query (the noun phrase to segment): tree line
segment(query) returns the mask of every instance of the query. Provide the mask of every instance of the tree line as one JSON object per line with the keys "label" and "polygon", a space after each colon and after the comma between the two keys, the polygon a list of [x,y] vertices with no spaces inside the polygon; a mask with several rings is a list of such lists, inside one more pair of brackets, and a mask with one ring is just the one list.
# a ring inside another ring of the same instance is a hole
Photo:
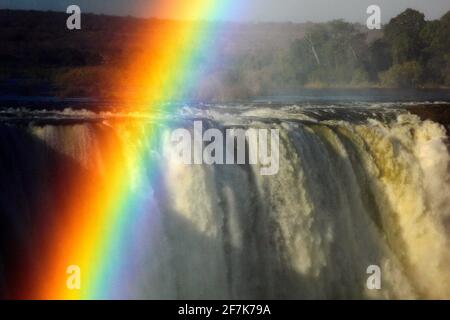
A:
{"label": "tree line", "polygon": [[259,77],[269,80],[273,87],[282,82],[285,86],[318,87],[387,87],[393,88],[414,87],[450,87],[450,12],[446,13],[440,20],[426,21],[424,14],[412,9],[408,9],[383,26],[382,32],[377,39],[370,41],[366,38],[368,34],[362,25],[348,23],[342,20],[338,20],[311,26],[302,38],[295,40],[282,55],[273,54],[270,63],[255,63],[259,58],[255,56],[245,58],[242,66],[236,66],[236,70],[242,70],[242,77],[250,70],[254,70],[257,65],[261,66]]}
{"label": "tree line", "polygon": [[[277,24],[264,23],[252,24],[221,23],[216,46],[200,46],[195,54],[202,68],[202,75],[188,93],[189,98],[204,100],[232,100],[264,95],[295,94],[296,89],[306,87],[332,87],[355,88],[383,87],[394,88],[450,87],[450,11],[437,20],[428,21],[422,13],[412,9],[408,9],[383,26],[380,32],[372,35],[364,26],[339,20],[323,23],[295,24],[291,23]],[[141,19],[88,14],[83,17],[83,29],[74,33],[64,28],[67,15],[63,13],[0,10],[0,42],[0,95],[3,83],[13,79],[24,79],[25,85],[47,83],[55,95],[115,97],[111,86],[121,75],[123,64],[136,51],[142,50],[140,43],[132,40],[162,23],[172,23],[175,28],[183,26],[178,22],[153,19]]]}

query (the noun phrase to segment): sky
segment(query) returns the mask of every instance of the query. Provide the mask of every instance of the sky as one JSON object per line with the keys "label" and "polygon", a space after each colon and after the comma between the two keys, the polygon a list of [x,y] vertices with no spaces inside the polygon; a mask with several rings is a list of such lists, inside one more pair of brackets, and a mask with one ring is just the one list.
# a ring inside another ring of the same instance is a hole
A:
{"label": "sky", "polygon": [[[364,22],[367,18],[366,10],[369,5],[375,4],[380,6],[382,15],[382,21],[386,22],[407,8],[413,8],[425,13],[427,19],[434,19],[439,18],[450,9],[450,0],[0,0],[0,8],[47,10],[65,11],[68,5],[78,4],[83,12],[88,12],[119,15],[128,15],[140,17],[153,17],[179,19],[202,19],[211,20],[209,16],[196,16],[183,10],[175,10],[177,8],[186,6],[186,1],[195,2],[204,1],[229,2],[227,13],[220,15],[220,20],[235,21],[260,22],[264,21],[321,22],[341,18],[351,22]],[[166,8],[173,9],[157,10],[160,2],[164,2]]]}

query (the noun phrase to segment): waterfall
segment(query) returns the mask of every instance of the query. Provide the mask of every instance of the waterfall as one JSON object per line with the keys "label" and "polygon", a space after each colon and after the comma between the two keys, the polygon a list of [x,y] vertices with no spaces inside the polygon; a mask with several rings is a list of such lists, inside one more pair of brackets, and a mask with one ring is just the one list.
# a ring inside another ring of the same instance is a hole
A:
{"label": "waterfall", "polygon": [[[64,198],[72,196],[64,193],[65,173],[70,172],[108,182],[107,160],[104,155],[106,149],[115,151],[124,164],[123,169],[129,177],[129,188],[141,204],[132,228],[124,233],[128,236],[120,267],[115,271],[107,298],[196,299],[312,299],[379,298],[383,299],[450,298],[450,211],[449,156],[445,129],[437,123],[422,120],[404,111],[392,110],[388,112],[335,110],[319,115],[318,111],[301,112],[287,108],[280,110],[244,110],[238,116],[211,109],[202,115],[205,125],[222,131],[231,125],[279,130],[279,172],[271,176],[261,175],[259,165],[185,165],[174,160],[169,134],[176,125],[191,130],[192,122],[184,114],[174,125],[164,121],[157,125],[160,132],[156,141],[147,141],[144,134],[138,141],[129,139],[128,130],[156,125],[145,119],[122,122],[114,120],[38,123],[31,121],[25,124],[3,121],[0,125],[0,292],[7,296],[20,284],[12,280],[15,268],[38,270],[39,255],[29,238],[48,228],[36,226],[58,214]],[[371,290],[365,285],[368,278],[367,268],[373,264],[381,268],[381,290]],[[136,149],[153,165],[136,166]],[[156,170],[159,179],[151,179]]]}

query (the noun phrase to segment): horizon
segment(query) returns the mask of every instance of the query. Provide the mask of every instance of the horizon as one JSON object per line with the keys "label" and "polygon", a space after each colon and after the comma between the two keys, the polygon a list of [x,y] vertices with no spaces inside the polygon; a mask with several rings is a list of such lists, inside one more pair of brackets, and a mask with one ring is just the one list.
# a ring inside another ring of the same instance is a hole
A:
{"label": "horizon", "polygon": [[[160,0],[151,1],[139,0],[124,1],[120,0],[109,0],[106,4],[104,0],[91,1],[83,0],[74,1],[66,0],[61,1],[49,0],[34,1],[30,0],[0,0],[0,9],[65,12],[67,7],[72,4],[79,5],[84,13],[101,14],[110,16],[173,20],[203,20],[215,22],[258,23],[318,23],[341,19],[353,23],[364,23],[367,18],[366,10],[369,5],[374,4],[372,0],[343,0],[341,5],[333,10],[322,10],[329,4],[327,0],[312,1],[308,0],[297,1],[293,0],[285,0],[285,5],[273,7],[273,2],[266,0],[251,0],[242,5],[232,1],[226,11],[222,10],[213,17],[207,16],[196,16],[184,7],[182,11],[174,9],[182,6],[180,0],[165,0],[162,6]],[[427,20],[440,19],[446,12],[450,11],[450,2],[446,0],[435,0],[424,3],[418,0],[399,0],[394,3],[387,0],[379,0],[376,4],[380,6],[382,23],[387,23],[392,18],[409,8],[422,12]],[[194,0],[199,2],[204,0]]]}

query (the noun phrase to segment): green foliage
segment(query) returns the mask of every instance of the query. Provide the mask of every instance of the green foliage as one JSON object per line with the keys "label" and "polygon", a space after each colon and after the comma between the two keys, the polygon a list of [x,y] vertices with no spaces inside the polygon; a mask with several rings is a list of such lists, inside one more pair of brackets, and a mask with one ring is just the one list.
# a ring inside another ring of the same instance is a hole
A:
{"label": "green foliage", "polygon": [[[263,95],[290,94],[300,87],[367,87],[374,86],[399,87],[450,86],[450,11],[438,20],[426,21],[422,13],[409,9],[389,21],[381,32],[369,35],[365,26],[339,20],[317,24],[228,24],[219,27],[227,32],[218,41],[221,50],[213,50],[200,44],[194,46],[198,52],[188,53],[195,57],[192,86],[185,90],[189,97],[204,100],[231,100]],[[13,11],[0,10],[0,42],[0,81],[6,82],[10,79],[25,79],[30,83],[50,83],[49,88],[56,88],[57,94],[65,96],[103,96],[112,97],[121,90],[113,87],[127,77],[123,68],[128,60],[143,50],[142,43],[136,40],[142,38],[142,33],[157,32],[159,24],[172,24],[178,29],[182,22],[86,15],[83,21],[83,32],[69,32],[63,28],[66,17],[65,13]],[[187,88],[184,78],[180,78],[180,88]]]}
{"label": "green foliage", "polygon": [[419,63],[415,61],[407,62],[401,64],[397,64],[392,67],[387,71],[381,73],[380,78],[382,85],[387,87],[402,88],[410,88],[417,87],[421,82],[423,72],[422,68]]}
{"label": "green foliage", "polygon": [[431,21],[425,21],[424,14],[412,9],[407,10],[391,20],[384,28],[382,37],[368,44],[366,40],[366,35],[357,25],[338,20],[327,23],[312,26],[306,33],[304,38],[295,42],[292,46],[293,59],[297,74],[297,78],[300,84],[310,86],[364,86],[377,85],[392,87],[418,87],[426,85],[439,86],[449,84],[450,24],[450,11],[439,20]]}
{"label": "green foliage", "polygon": [[413,60],[420,59],[423,43],[420,35],[422,30],[426,24],[424,14],[412,9],[408,9],[391,20],[384,30],[384,36],[391,48],[393,63],[398,64]]}
{"label": "green foliage", "polygon": [[367,71],[363,68],[358,68],[360,69],[357,69],[353,72],[351,84],[356,87],[369,86],[370,86],[370,77]]}
{"label": "green foliage", "polygon": [[443,71],[445,76],[444,75],[443,84],[446,86],[450,87],[450,54],[447,54],[445,58],[445,67]]}
{"label": "green foliage", "polygon": [[376,40],[370,44],[368,52],[368,57],[367,70],[369,74],[370,81],[378,81],[378,74],[388,69],[392,66],[392,62],[391,49],[389,45],[385,39],[381,38]]}
{"label": "green foliage", "polygon": [[367,82],[368,78],[368,73],[363,69],[366,62],[367,51],[366,36],[358,27],[357,25],[348,23],[341,20],[336,20],[329,23],[316,25],[307,31],[304,38],[295,42],[292,47],[295,64],[297,71],[297,77],[301,82],[301,84],[314,83],[319,83],[331,85],[336,84],[348,85],[358,79]]}

